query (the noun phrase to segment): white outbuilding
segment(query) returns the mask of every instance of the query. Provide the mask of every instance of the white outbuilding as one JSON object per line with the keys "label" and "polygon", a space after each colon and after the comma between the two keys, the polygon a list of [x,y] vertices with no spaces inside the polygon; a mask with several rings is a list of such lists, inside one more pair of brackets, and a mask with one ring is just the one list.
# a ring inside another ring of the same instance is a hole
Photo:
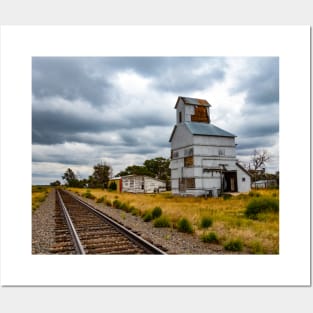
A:
{"label": "white outbuilding", "polygon": [[179,96],[175,105],[176,113],[176,123],[170,137],[171,149],[171,161],[170,165],[171,173],[171,188],[173,194],[199,196],[204,195],[213,196],[217,196],[225,192],[248,192],[251,187],[251,178],[249,174],[238,162],[236,158],[236,149],[235,138],[236,136],[212,124],[210,118],[210,105],[207,100],[184,97]]}
{"label": "white outbuilding", "polygon": [[122,176],[121,181],[122,179],[122,186],[121,191],[125,192],[136,193],[156,193],[166,191],[166,184],[164,181],[147,176],[143,175],[128,175],[126,176]]}

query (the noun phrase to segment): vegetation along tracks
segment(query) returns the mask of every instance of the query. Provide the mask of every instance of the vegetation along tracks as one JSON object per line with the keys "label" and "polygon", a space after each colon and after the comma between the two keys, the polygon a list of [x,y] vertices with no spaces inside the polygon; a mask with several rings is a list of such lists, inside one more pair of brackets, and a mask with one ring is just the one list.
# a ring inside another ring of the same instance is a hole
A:
{"label": "vegetation along tracks", "polygon": [[51,249],[51,253],[62,254],[164,254],[166,253],[143,239],[116,222],[106,215],[78,198],[63,190],[57,190],[56,205],[56,223],[55,238],[56,242]]}

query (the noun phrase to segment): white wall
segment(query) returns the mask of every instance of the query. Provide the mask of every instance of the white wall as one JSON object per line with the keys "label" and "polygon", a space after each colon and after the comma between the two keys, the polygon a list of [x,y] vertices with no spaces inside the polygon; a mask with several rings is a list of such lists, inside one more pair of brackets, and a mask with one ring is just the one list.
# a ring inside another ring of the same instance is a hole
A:
{"label": "white wall", "polygon": [[238,192],[249,192],[251,189],[251,177],[244,171],[239,167],[237,165],[237,180]]}
{"label": "white wall", "polygon": [[163,192],[166,188],[166,183],[162,181],[146,176],[140,176],[132,175],[130,176],[126,176],[122,177],[122,182],[123,186],[122,190],[123,192],[140,193],[152,193],[157,189],[161,189]]}

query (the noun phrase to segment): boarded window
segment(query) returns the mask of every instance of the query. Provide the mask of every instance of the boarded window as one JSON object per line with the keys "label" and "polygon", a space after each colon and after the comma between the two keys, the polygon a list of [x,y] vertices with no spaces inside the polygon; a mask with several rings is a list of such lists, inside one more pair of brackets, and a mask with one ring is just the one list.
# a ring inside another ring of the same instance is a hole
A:
{"label": "boarded window", "polygon": [[193,166],[194,162],[193,164],[193,156],[188,156],[190,157],[185,157],[184,160],[184,167],[189,167]]}
{"label": "boarded window", "polygon": [[207,107],[203,106],[195,106],[194,111],[195,114],[193,115],[191,115],[191,121],[196,122],[204,122],[209,123],[209,119],[207,111]]}
{"label": "boarded window", "polygon": [[181,178],[183,179],[179,179],[179,190],[182,191],[186,191],[186,189],[193,188],[195,188],[195,178]]}
{"label": "boarded window", "polygon": [[185,183],[187,188],[195,188],[195,178],[185,178]]}

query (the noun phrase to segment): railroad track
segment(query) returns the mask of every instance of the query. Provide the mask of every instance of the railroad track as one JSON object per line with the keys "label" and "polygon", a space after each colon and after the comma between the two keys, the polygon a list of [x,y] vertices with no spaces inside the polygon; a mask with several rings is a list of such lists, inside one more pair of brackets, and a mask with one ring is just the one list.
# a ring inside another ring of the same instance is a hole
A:
{"label": "railroad track", "polygon": [[122,225],[113,220],[102,212],[96,209],[87,203],[63,190],[56,190],[56,196],[55,219],[56,223],[55,236],[55,244],[50,248],[51,253],[60,254],[166,254],[162,250],[127,229]]}

